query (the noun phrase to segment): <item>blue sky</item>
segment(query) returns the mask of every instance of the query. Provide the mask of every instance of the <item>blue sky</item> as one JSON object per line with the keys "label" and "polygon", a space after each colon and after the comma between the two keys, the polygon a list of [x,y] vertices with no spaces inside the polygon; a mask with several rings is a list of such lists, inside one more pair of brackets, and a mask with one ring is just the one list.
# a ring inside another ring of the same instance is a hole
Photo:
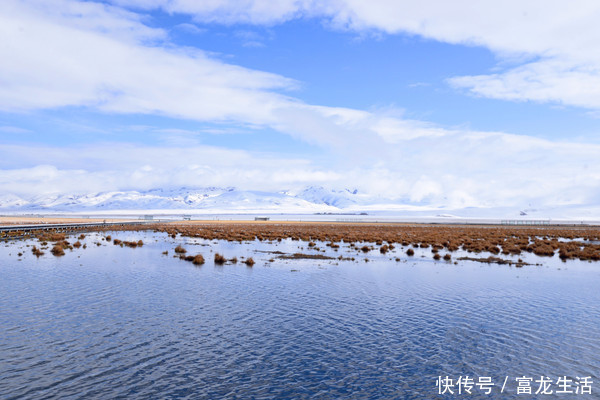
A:
{"label": "blue sky", "polygon": [[600,6],[591,1],[576,1],[567,7],[534,1],[483,2],[403,1],[282,1],[274,3],[260,0],[200,2],[181,0],[119,0],[104,2],[64,0],[6,0],[0,6],[0,195],[31,196],[52,193],[78,193],[185,186],[227,186],[263,190],[298,190],[308,185],[351,189],[404,202],[437,204],[447,207],[600,204],[600,56],[598,52]]}

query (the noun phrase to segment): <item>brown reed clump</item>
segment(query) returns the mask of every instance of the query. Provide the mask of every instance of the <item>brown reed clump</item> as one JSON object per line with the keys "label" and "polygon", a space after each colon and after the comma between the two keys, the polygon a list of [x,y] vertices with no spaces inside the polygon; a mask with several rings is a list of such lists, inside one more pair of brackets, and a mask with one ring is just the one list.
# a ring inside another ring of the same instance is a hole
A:
{"label": "brown reed clump", "polygon": [[111,235],[107,235],[105,238],[106,241],[111,241],[112,239]]}
{"label": "brown reed clump", "polygon": [[188,251],[185,249],[180,245],[179,245],[174,249],[175,253],[182,254],[186,253]]}
{"label": "brown reed clump", "polygon": [[77,248],[81,247],[81,243],[78,241],[74,243],[73,242],[73,247]]}
{"label": "brown reed clump", "polygon": [[434,260],[440,260],[441,258],[442,257],[438,254],[440,253],[435,253],[433,257]]}
{"label": "brown reed clump", "polygon": [[365,253],[369,252],[372,249],[368,246],[366,245],[362,247],[361,250]]}
{"label": "brown reed clump", "polygon": [[385,254],[389,251],[389,246],[387,245],[382,245],[380,249],[380,253]]}
{"label": "brown reed clump", "polygon": [[214,263],[218,265],[223,265],[227,261],[226,258],[222,255],[218,253],[215,253],[214,259]]}
{"label": "brown reed clump", "polygon": [[68,249],[72,250],[73,248],[73,246],[66,240],[56,241],[55,245],[57,245],[63,248],[64,249]]}
{"label": "brown reed clump", "polygon": [[121,245],[122,241],[118,239],[115,238],[113,241],[113,244],[116,245]]}
{"label": "brown reed clump", "polygon": [[204,257],[200,254],[199,254],[195,256],[194,256],[192,261],[194,265],[201,265],[205,263],[205,261]]}
{"label": "brown reed clump", "polygon": [[82,240],[85,239],[85,233],[84,235],[83,233],[79,235],[78,240]]}
{"label": "brown reed clump", "polygon": [[49,232],[47,232],[37,238],[41,242],[54,242],[61,241],[66,239],[66,235],[63,233]]}
{"label": "brown reed clump", "polygon": [[409,248],[406,252],[407,255],[409,256],[413,256],[415,254],[413,249],[411,248]]}
{"label": "brown reed clump", "polygon": [[39,257],[45,254],[42,250],[38,248],[34,245],[32,249],[32,253],[37,257]]}
{"label": "brown reed clump", "polygon": [[451,255],[448,253],[446,253],[443,257],[444,260],[446,261],[450,261],[451,259]]}
{"label": "brown reed clump", "polygon": [[141,239],[137,242],[137,246],[141,247],[142,245],[143,247],[144,243]]}
{"label": "brown reed clump", "polygon": [[255,262],[252,257],[248,258],[243,262],[249,267],[252,267],[255,263]]}
{"label": "brown reed clump", "polygon": [[57,244],[52,248],[51,253],[55,256],[64,256],[65,254],[64,250],[62,246],[58,244]]}
{"label": "brown reed clump", "polygon": [[533,245],[533,253],[539,256],[553,256],[554,254],[554,250],[552,246],[547,243],[542,243],[538,244]]}
{"label": "brown reed clump", "polygon": [[230,259],[229,262],[234,263],[232,264],[236,264],[238,261],[237,257],[234,257]]}

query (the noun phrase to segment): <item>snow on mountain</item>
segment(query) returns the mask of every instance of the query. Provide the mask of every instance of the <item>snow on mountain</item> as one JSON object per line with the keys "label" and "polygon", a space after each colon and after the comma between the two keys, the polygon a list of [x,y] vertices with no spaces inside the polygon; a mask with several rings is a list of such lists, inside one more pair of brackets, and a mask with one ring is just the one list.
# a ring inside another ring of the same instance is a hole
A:
{"label": "snow on mountain", "polygon": [[204,210],[208,211],[217,210],[243,212],[252,211],[291,212],[335,212],[340,210],[318,199],[311,201],[287,194],[256,191],[243,191],[232,188],[222,188],[211,187],[207,188],[154,189],[146,191],[118,191],[79,195],[72,194],[36,196],[28,199],[22,199],[14,195],[5,195],[0,198],[0,211],[20,211],[24,212],[45,211],[75,212],[90,211],[141,210]]}
{"label": "snow on mountain", "polygon": [[339,208],[346,208],[358,205],[362,200],[358,194],[358,190],[351,191],[347,189],[338,191],[326,189],[322,187],[308,187],[294,196],[316,204],[323,204]]}
{"label": "snow on mountain", "polygon": [[18,208],[27,205],[28,203],[27,201],[15,195],[11,194],[0,195],[0,208],[4,207],[7,208]]}
{"label": "snow on mountain", "polygon": [[354,214],[367,213],[371,216],[376,217],[393,215],[397,217],[430,217],[448,219],[464,218],[471,219],[491,218],[498,219],[558,219],[577,221],[600,221],[600,205],[571,205],[567,206],[526,208],[510,207],[471,207],[459,209],[453,209],[437,205],[416,204],[405,201],[371,196],[352,189],[334,190],[321,187],[309,187],[296,192],[289,191],[273,192],[239,190],[231,187],[221,187],[193,188],[183,187],[175,189],[155,189],[144,191],[116,191],[86,194],[61,194],[39,195],[28,198],[23,198],[13,194],[0,194],[0,212],[21,213],[57,212],[76,213],[132,212],[139,213],[149,212],[206,213],[214,214],[225,213],[258,213],[303,214],[325,213],[338,214]]}

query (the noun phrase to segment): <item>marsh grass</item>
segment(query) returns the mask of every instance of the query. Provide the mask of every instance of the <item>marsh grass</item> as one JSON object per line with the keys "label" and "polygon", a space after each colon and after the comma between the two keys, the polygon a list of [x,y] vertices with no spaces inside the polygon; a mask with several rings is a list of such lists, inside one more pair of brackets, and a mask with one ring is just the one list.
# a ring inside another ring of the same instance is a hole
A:
{"label": "marsh grass", "polygon": [[222,265],[226,263],[226,261],[227,261],[225,257],[219,253],[215,253],[214,258],[214,263],[218,265]]}
{"label": "marsh grass", "polygon": [[196,254],[198,255],[194,256],[192,261],[194,265],[202,265],[205,263],[205,259],[204,258],[201,254]]}

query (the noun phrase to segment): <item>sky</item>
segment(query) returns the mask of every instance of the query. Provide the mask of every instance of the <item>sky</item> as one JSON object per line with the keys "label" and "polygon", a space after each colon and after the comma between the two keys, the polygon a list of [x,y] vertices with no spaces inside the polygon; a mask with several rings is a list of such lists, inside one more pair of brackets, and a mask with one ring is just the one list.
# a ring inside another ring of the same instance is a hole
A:
{"label": "sky", "polygon": [[472,1],[324,0],[237,1],[147,0],[76,1],[72,0],[1,0],[0,5],[0,194],[27,198],[51,194],[80,194],[104,191],[186,187],[231,186],[245,190],[292,191],[311,186],[353,190],[403,203],[462,207],[600,205],[600,23],[600,2],[588,1],[559,2],[511,0],[491,2]]}

